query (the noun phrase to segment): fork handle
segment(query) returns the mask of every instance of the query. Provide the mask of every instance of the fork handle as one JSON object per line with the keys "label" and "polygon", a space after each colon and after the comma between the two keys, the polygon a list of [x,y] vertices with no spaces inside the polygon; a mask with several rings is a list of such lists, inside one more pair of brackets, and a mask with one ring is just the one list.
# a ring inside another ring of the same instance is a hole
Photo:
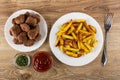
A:
{"label": "fork handle", "polygon": [[103,66],[105,66],[107,61],[107,34],[108,32],[106,30],[105,34],[104,47],[102,57],[101,63],[102,61]]}

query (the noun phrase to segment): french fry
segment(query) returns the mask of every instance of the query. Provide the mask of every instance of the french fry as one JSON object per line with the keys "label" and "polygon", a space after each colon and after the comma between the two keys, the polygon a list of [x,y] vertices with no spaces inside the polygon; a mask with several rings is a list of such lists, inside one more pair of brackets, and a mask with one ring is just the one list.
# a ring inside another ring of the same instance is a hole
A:
{"label": "french fry", "polygon": [[89,26],[94,33],[96,33],[96,28],[90,25]]}
{"label": "french fry", "polygon": [[82,30],[78,30],[82,33],[85,34],[90,35],[92,33]]}
{"label": "french fry", "polygon": [[80,49],[81,48],[79,39],[78,41],[77,45],[78,43],[78,48]]}
{"label": "french fry", "polygon": [[90,33],[94,34],[94,33],[87,24],[86,20],[84,23],[83,23],[86,28]]}
{"label": "french fry", "polygon": [[71,36],[67,35],[62,35],[63,38],[71,39],[75,39]]}
{"label": "french fry", "polygon": [[90,52],[92,51],[92,47],[86,43],[83,44],[89,49],[89,53]]}
{"label": "french fry", "polygon": [[76,33],[78,33],[80,29],[81,29],[83,24],[81,23],[80,23],[76,31]]}
{"label": "french fry", "polygon": [[98,40],[95,40],[93,43],[93,47],[94,47],[98,44]]}
{"label": "french fry", "polygon": [[87,31],[87,29],[85,27],[84,25],[82,30]]}
{"label": "french fry", "polygon": [[75,29],[73,25],[71,25],[71,27],[68,32],[67,34],[68,34],[72,33]]}
{"label": "french fry", "polygon": [[73,44],[72,47],[74,48],[78,48],[78,46],[75,40],[73,40],[72,43]]}
{"label": "french fry", "polygon": [[78,57],[78,54],[68,51],[65,52],[65,53],[70,56],[74,57]]}
{"label": "french fry", "polygon": [[63,41],[62,37],[60,37],[60,45],[63,45],[64,43],[64,39]]}
{"label": "french fry", "polygon": [[90,38],[87,42],[87,44],[89,44],[90,46],[91,40]]}
{"label": "french fry", "polygon": [[86,52],[88,53],[89,51],[82,42],[81,44],[80,42],[81,49],[82,49]]}
{"label": "french fry", "polygon": [[77,52],[79,51],[79,49],[71,48],[64,47],[65,51],[66,50]]}
{"label": "french fry", "polygon": [[78,37],[80,42],[82,42],[82,36],[83,38],[82,34],[79,34]]}
{"label": "french fry", "polygon": [[70,45],[65,45],[66,48],[70,48]]}
{"label": "french fry", "polygon": [[78,39],[74,32],[71,33],[74,39],[77,40],[78,40]]}
{"label": "french fry", "polygon": [[83,42],[87,42],[89,40],[94,38],[94,36],[90,36],[88,37],[83,39]]}
{"label": "french fry", "polygon": [[88,36],[85,35],[83,35],[82,39],[84,39]]}
{"label": "french fry", "polygon": [[60,31],[63,30],[64,30],[65,26],[66,28],[67,23],[65,23],[60,27]]}
{"label": "french fry", "polygon": [[78,27],[79,25],[78,21],[77,23],[73,23],[74,28],[75,27]]}
{"label": "french fry", "polygon": [[63,35],[65,32],[66,31],[62,31],[62,30],[58,32],[57,31],[56,35],[59,36]]}
{"label": "french fry", "polygon": [[68,25],[64,28],[64,31],[67,31],[70,27],[72,24],[72,20],[71,20]]}
{"label": "french fry", "polygon": [[69,45],[69,43],[72,43],[72,40],[68,39],[65,39],[64,42],[65,45]]}
{"label": "french fry", "polygon": [[58,36],[56,40],[55,46],[58,46],[60,40],[60,36]]}
{"label": "french fry", "polygon": [[64,49],[63,45],[60,45],[60,50],[63,51],[63,47]]}
{"label": "french fry", "polygon": [[80,22],[78,23],[82,22],[81,23],[85,22],[85,19],[76,19],[78,20],[73,20],[73,22]]}

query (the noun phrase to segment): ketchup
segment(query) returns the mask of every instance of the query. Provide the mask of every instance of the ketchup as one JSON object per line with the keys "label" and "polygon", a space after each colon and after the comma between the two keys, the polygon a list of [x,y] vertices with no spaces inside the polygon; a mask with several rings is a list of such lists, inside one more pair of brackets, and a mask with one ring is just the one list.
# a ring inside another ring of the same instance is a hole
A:
{"label": "ketchup", "polygon": [[33,60],[33,65],[34,69],[40,72],[42,72],[46,71],[51,68],[52,62],[52,58],[47,52],[41,51],[42,52],[38,52],[38,53],[34,55]]}

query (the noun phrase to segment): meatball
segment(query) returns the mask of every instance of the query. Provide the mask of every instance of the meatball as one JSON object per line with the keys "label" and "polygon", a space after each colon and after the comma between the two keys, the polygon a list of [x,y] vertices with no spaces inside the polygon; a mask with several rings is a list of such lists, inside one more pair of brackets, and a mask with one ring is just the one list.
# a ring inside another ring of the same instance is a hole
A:
{"label": "meatball", "polygon": [[29,39],[35,39],[35,38],[39,32],[39,28],[40,27],[36,26],[37,27],[31,30],[29,30],[27,34],[28,34]]}
{"label": "meatball", "polygon": [[13,23],[19,24],[24,23],[25,19],[25,15],[21,14],[23,15],[20,15],[17,17],[13,19]]}
{"label": "meatball", "polygon": [[20,42],[24,42],[27,41],[27,37],[26,32],[21,32],[17,37],[17,38]]}
{"label": "meatball", "polygon": [[31,16],[27,17],[27,18],[25,22],[26,23],[32,26],[36,26],[37,24],[37,19]]}
{"label": "meatball", "polygon": [[40,16],[38,14],[34,14],[33,17],[37,19],[37,23],[41,22],[40,21]]}
{"label": "meatball", "polygon": [[17,24],[15,22],[15,18],[12,19],[12,24]]}
{"label": "meatball", "polygon": [[21,29],[26,32],[28,32],[30,29],[29,25],[24,23],[22,24],[20,24]]}
{"label": "meatball", "polygon": [[30,17],[30,13],[28,12],[26,12],[25,15],[26,19],[29,15]]}
{"label": "meatball", "polygon": [[41,35],[39,34],[38,34],[35,39],[36,42],[40,40],[41,39]]}
{"label": "meatball", "polygon": [[20,26],[16,25],[14,25],[10,30],[10,34],[15,37],[17,37],[22,30],[21,30]]}
{"label": "meatball", "polygon": [[34,40],[28,40],[24,42],[24,45],[27,46],[32,46],[34,44]]}
{"label": "meatball", "polygon": [[20,42],[17,38],[14,38],[13,41],[15,44],[22,44],[24,42]]}

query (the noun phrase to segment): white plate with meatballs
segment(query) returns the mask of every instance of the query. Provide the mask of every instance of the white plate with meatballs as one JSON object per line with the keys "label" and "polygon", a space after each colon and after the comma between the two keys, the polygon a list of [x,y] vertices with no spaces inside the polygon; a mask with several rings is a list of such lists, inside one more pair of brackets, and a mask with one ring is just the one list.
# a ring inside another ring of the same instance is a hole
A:
{"label": "white plate with meatballs", "polygon": [[44,42],[46,40],[47,34],[47,24],[45,20],[42,15],[41,15],[37,12],[32,10],[24,9],[25,10],[20,10],[12,14],[8,19],[5,25],[4,31],[5,37],[9,45],[13,48],[19,51],[24,52],[29,52],[35,50],[41,46]]}

